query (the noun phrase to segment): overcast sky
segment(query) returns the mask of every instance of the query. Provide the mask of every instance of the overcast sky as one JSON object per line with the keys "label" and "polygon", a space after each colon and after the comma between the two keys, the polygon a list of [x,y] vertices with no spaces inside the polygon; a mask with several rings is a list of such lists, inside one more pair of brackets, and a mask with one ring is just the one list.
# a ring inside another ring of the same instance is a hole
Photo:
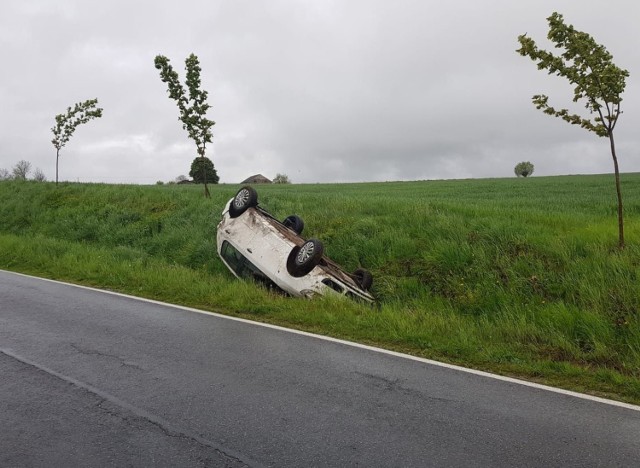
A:
{"label": "overcast sky", "polygon": [[554,10],[564,14],[566,22],[592,35],[613,54],[615,64],[630,71],[616,135],[621,172],[640,172],[640,1],[540,0],[447,0],[263,0],[155,1],[112,0],[0,0],[0,168],[10,169],[21,159],[42,170],[50,180],[55,179],[55,150],[51,142],[54,117],[79,101],[97,97],[105,115],[79,128],[60,156],[60,180],[150,184],[187,174],[197,151],[178,120],[178,111],[153,65],[156,54],[166,55],[184,80],[184,59],[193,52],[201,59],[203,88],[209,92],[209,118],[215,120],[213,143],[207,150],[223,183],[236,183],[258,172],[270,178],[285,172],[294,183],[510,177],[517,162],[529,160],[535,165],[535,175],[580,174],[613,172],[607,140],[538,111],[531,103],[532,94],[549,94],[553,105],[571,107],[572,90],[562,79],[537,70],[533,62],[516,54],[518,35],[526,32],[548,50],[546,19]]}

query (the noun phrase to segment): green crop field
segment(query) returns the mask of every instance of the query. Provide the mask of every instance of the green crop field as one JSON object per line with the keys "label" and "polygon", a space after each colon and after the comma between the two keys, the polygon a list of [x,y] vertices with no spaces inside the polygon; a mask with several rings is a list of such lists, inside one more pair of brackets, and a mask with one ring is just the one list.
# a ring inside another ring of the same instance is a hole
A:
{"label": "green crop field", "polygon": [[627,249],[617,250],[616,202],[613,175],[380,183],[257,186],[260,204],[279,219],[295,213],[305,220],[305,236],[319,238],[325,243],[325,253],[350,271],[363,266],[374,274],[373,292],[380,304],[374,308],[330,297],[307,300],[288,298],[234,278],[215,255],[215,229],[224,203],[236,193],[237,185],[212,186],[212,198],[204,199],[201,186],[150,186],[48,183],[0,181],[0,268],[78,283],[310,331],[621,400],[640,403],[640,174],[622,174]]}

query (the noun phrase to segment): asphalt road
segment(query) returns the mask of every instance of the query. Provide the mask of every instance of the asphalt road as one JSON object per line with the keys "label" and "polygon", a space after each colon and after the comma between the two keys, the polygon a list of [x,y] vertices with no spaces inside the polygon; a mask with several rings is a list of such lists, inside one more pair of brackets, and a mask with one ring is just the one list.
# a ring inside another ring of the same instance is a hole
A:
{"label": "asphalt road", "polygon": [[0,271],[0,466],[172,466],[256,466],[469,467],[532,466],[539,467],[640,466],[640,408],[592,400],[471,373],[418,360],[274,328]]}

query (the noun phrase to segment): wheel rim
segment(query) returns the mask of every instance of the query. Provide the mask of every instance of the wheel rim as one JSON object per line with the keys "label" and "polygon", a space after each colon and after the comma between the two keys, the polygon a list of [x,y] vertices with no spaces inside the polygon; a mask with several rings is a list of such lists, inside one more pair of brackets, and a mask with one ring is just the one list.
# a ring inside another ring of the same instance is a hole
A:
{"label": "wheel rim", "polygon": [[242,208],[248,201],[250,197],[250,193],[247,189],[243,189],[237,194],[234,200],[234,206],[237,208]]}
{"label": "wheel rim", "polygon": [[307,262],[313,255],[315,250],[314,244],[311,242],[306,242],[301,248],[296,258],[296,262],[299,264],[303,264]]}

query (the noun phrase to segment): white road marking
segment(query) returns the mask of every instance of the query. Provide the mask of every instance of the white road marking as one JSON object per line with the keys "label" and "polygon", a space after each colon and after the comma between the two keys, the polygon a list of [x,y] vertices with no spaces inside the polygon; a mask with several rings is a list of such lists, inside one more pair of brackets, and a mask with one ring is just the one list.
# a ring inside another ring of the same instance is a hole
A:
{"label": "white road marking", "polygon": [[331,337],[324,336],[274,325],[197,309],[189,307],[133,296],[127,294],[111,291],[55,280],[4,270],[0,270],[12,274],[39,280],[78,288],[144,302],[178,309],[189,312],[213,316],[218,318],[236,321],[251,325],[263,327],[331,342],[406,359],[430,365],[449,369],[498,380],[587,400],[637,411],[640,411],[640,406],[553,387],[536,383],[467,368],[384,349]]}

